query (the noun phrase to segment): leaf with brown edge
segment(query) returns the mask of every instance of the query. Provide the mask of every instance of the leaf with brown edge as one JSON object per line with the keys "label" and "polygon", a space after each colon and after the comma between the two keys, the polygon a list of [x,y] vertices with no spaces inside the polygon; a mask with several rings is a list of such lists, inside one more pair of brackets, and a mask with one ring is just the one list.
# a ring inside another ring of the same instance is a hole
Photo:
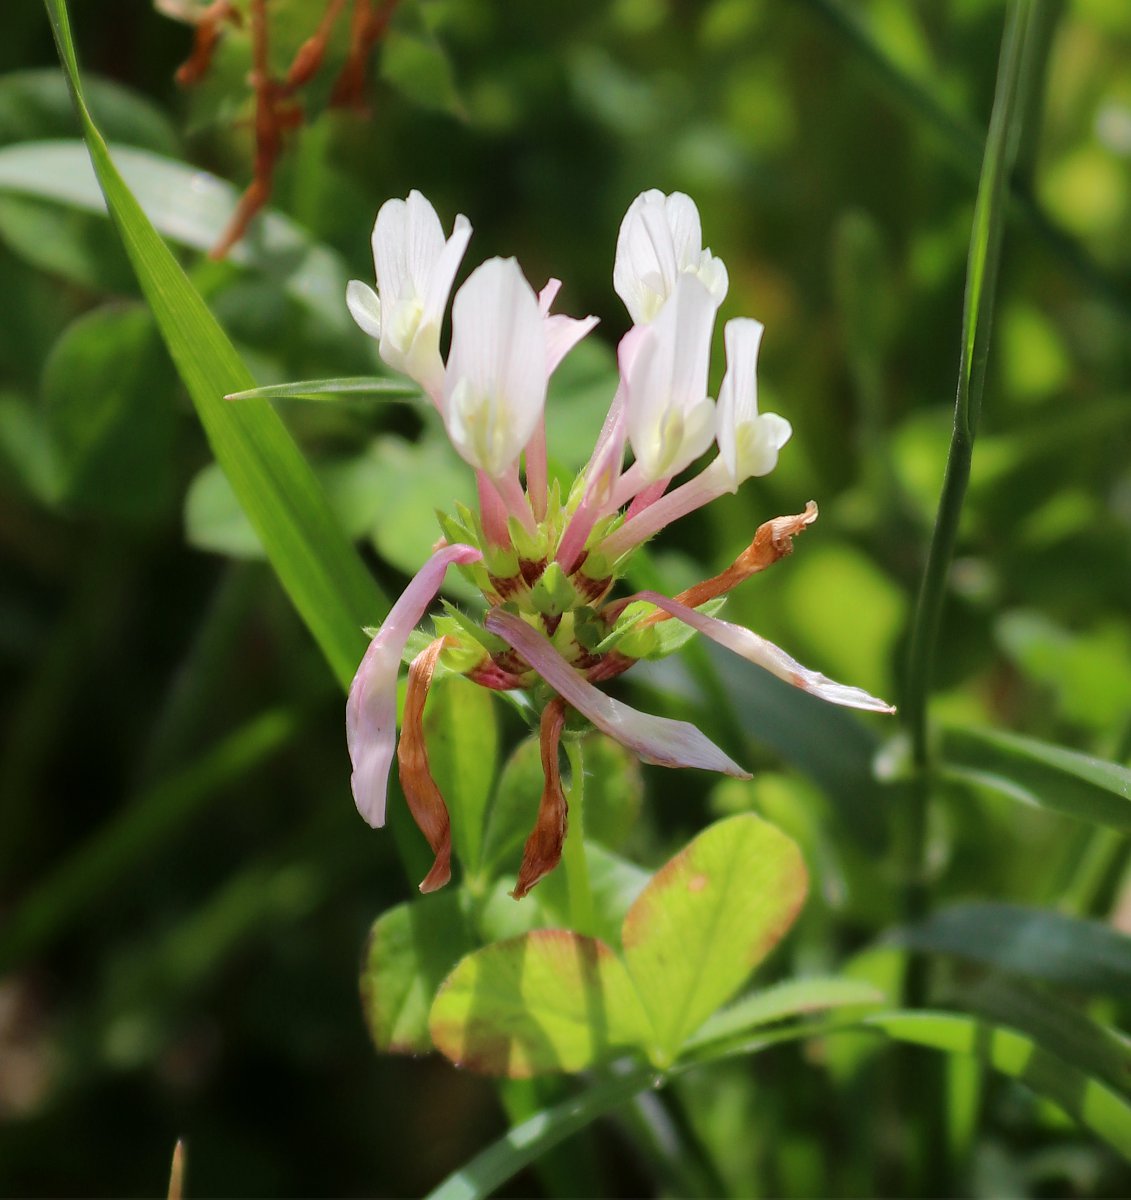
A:
{"label": "leaf with brown edge", "polygon": [[433,1005],[429,1025],[432,1042],[455,1064],[486,1074],[522,1078],[548,1072],[579,1072],[630,1048],[638,1048],[652,1038],[648,1019],[623,964],[605,943],[564,930],[540,930],[488,946],[465,957],[442,986]]}
{"label": "leaf with brown edge", "polygon": [[658,872],[627,913],[622,930],[625,964],[656,1032],[652,1055],[658,1065],[670,1064],[687,1038],[733,995],[793,924],[808,891],[808,874],[799,849],[783,832],[750,813],[717,822],[698,836]]}
{"label": "leaf with brown edge", "polygon": [[467,929],[457,893],[449,892],[415,899],[386,911],[373,924],[362,956],[360,991],[365,1020],[375,1046],[383,1052],[422,1054],[433,1049],[428,1030],[429,1011],[438,988],[462,955],[475,945]]}

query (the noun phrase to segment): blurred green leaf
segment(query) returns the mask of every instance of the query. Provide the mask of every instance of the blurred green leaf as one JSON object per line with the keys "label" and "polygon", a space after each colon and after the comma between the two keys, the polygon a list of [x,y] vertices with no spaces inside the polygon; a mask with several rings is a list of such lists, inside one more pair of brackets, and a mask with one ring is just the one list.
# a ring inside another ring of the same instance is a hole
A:
{"label": "blurred green leaf", "polygon": [[434,1049],[428,1030],[428,1015],[438,988],[457,962],[475,946],[462,914],[458,892],[451,890],[434,895],[419,897],[386,911],[373,923],[363,955],[360,983],[363,1012],[376,1049],[386,1052],[421,1054]]}
{"label": "blurred green leaf", "polygon": [[993,789],[1014,799],[1082,820],[1123,829],[1131,829],[1131,770],[1091,756],[1018,735],[986,729],[948,728],[943,733],[939,750],[946,773]]}
{"label": "blurred green leaf", "polygon": [[[238,200],[238,189],[203,170],[144,151],[125,147],[116,148],[110,161],[104,142],[98,145],[99,176],[90,169],[91,156],[81,141],[25,142],[0,149],[0,191],[46,199],[95,213],[106,211],[98,180],[112,160],[118,181],[109,188],[118,221],[119,193],[128,188],[138,206],[158,231],[176,242],[200,251],[210,250],[225,227]],[[353,328],[344,301],[347,273],[337,254],[311,241],[308,235],[287,218],[268,210],[255,219],[246,237],[231,250],[229,261],[263,273],[298,303],[313,312],[328,329],[341,333]],[[249,379],[234,383],[229,392],[247,390],[255,383]]]}
{"label": "blurred green leaf", "polygon": [[424,717],[424,730],[430,769],[450,812],[453,848],[468,876],[478,875],[482,856],[485,814],[494,779],[498,749],[498,729],[492,693],[459,676],[450,675],[435,682],[430,691]]}
{"label": "blurred green leaf", "polygon": [[[373,488],[381,499],[371,526],[372,540],[381,556],[407,575],[413,575],[430,554],[440,534],[436,511],[452,512],[456,502],[475,504],[475,484],[473,471],[457,457],[446,438],[426,436],[414,443],[392,435],[378,438],[372,446]],[[476,589],[454,570],[446,580],[445,592],[463,600],[482,602]]]}
{"label": "blurred green leaf", "polygon": [[1051,1047],[1012,1029],[983,1020],[951,1013],[919,1011],[884,1013],[863,1018],[862,1026],[881,1030],[895,1040],[955,1054],[973,1055],[1000,1073],[1017,1079],[1053,1102],[1124,1155],[1131,1158],[1131,1105],[1101,1080],[1055,1053],[1066,1045],[1060,1037]]}
{"label": "blurred green leaf", "polygon": [[[222,469],[214,462],[202,469],[191,483],[185,497],[185,523],[187,539],[198,548],[242,559],[264,558],[264,551],[255,531]],[[378,486],[379,474],[372,449],[352,457],[316,463],[314,469],[331,509],[345,533],[352,539],[361,538],[370,530],[383,506],[383,492]]]}
{"label": "blurred green leaf", "polygon": [[921,923],[896,933],[898,943],[920,951],[954,955],[1013,973],[1085,991],[1106,992],[1117,996],[1131,993],[1131,938],[1100,922],[1067,916],[1058,912],[1002,903],[975,902],[942,909]]}
{"label": "blurred green leaf", "polygon": [[1107,1083],[1131,1102],[1131,1042],[1121,1033],[1100,1024],[1043,988],[1037,988],[1022,981],[994,975],[974,987],[959,991],[958,998],[962,1004],[991,1019],[1027,1034],[1068,1063]]}
{"label": "blurred green leaf", "polygon": [[441,988],[432,1010],[429,1029],[435,1045],[456,1064],[489,1074],[524,1078],[547,1071],[580,1071],[648,1039],[648,1022],[625,967],[604,943],[563,930],[541,930],[484,948],[464,958]]}
{"label": "blurred green leaf", "polygon": [[[60,69],[12,70],[0,78],[0,145],[42,139],[73,139],[80,131],[66,77]],[[169,116],[145,96],[109,79],[88,76],[84,81],[84,91],[94,121],[110,141],[145,149],[174,159],[181,151],[180,139]]]}
{"label": "blurred green leaf", "polygon": [[459,117],[465,116],[465,109],[457,88],[451,64],[444,49],[415,18],[415,10],[404,9],[408,17],[396,21],[382,40],[380,73],[383,80],[396,90],[417,104]]}
{"label": "blurred green leaf", "polygon": [[1052,691],[1058,709],[1066,718],[1102,732],[1118,727],[1131,709],[1131,636],[1124,625],[1111,622],[1078,634],[1064,629],[1041,613],[1015,610],[1003,614],[997,621],[995,633],[1005,652],[1035,682]]}
{"label": "blurred green leaf", "polygon": [[255,526],[281,581],[343,686],[351,680],[364,647],[360,628],[384,610],[383,599],[362,563],[337,526],[315,478],[281,422],[264,401],[228,405],[221,397],[255,385],[244,365],[125,184],[85,106],[64,0],[46,0],[60,56],[72,87],[89,151],[110,209],[172,357],[193,400],[217,458]]}
{"label": "blurred green leaf", "polygon": [[72,510],[137,521],[159,515],[172,498],[172,450],[174,427],[172,397],[159,385],[167,368],[152,320],[145,308],[131,307],[97,309],[78,319],[63,332],[46,363],[41,387],[46,431],[53,445],[62,499]]}
{"label": "blurred green leaf", "polygon": [[749,813],[711,824],[654,876],[627,914],[622,933],[625,962],[655,1029],[655,1061],[672,1062],[682,1044],[719,1006],[727,1001],[790,928],[807,894],[807,872],[797,846],[779,830]]}

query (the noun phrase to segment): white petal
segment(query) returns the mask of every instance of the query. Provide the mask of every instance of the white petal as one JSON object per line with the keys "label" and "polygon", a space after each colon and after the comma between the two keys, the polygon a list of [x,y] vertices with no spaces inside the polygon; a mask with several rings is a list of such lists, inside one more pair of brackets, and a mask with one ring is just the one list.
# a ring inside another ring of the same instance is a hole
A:
{"label": "white petal", "polygon": [[519,617],[495,608],[486,616],[485,627],[508,642],[559,695],[605,733],[634,751],[643,761],[669,767],[697,767],[747,779],[749,775],[692,724],[640,712],[606,695],[583,678],[558,653],[547,639]]}
{"label": "white petal", "polygon": [[359,813],[373,827],[384,825],[388,771],[395,751],[396,685],[402,656],[410,634],[426,612],[441,585],[447,567],[454,563],[468,563],[482,559],[479,549],[455,543],[434,553],[404,590],[366,652],[351,684],[346,709],[347,744],[353,768],[351,787]]}
{"label": "white petal", "polygon": [[381,335],[381,304],[378,295],[369,286],[358,280],[350,280],[347,287],[346,299],[348,308],[353,318],[362,330],[371,337],[379,340]]}
{"label": "white petal", "polygon": [[703,250],[700,217],[694,202],[683,193],[664,194],[654,189],[639,195],[630,206],[622,222],[618,236],[613,278],[615,288],[636,324],[647,323],[655,319],[672,293],[678,278],[685,273],[697,276],[708,290],[717,308],[725,296],[728,282],[725,266],[707,250]]}
{"label": "white petal", "polygon": [[378,291],[387,306],[397,305],[410,289],[406,248],[408,220],[406,200],[390,199],[385,202],[378,211],[371,239],[376,279]]}
{"label": "white petal", "polygon": [[896,710],[884,701],[872,696],[861,689],[837,683],[819,673],[804,667],[776,645],[742,627],[707,615],[655,592],[642,590],[631,598],[649,602],[712,640],[751,662],[762,667],[784,681],[837,705],[890,714]]}
{"label": "white petal", "polygon": [[[716,310],[711,296],[695,276],[685,275],[680,277],[670,299],[641,340],[627,379],[626,419],[628,438],[646,482],[677,474],[705,449],[714,435],[713,408],[706,396],[711,334]],[[704,429],[709,429],[706,443],[701,442]]]}
{"label": "white petal", "polygon": [[546,338],[544,321],[534,294],[514,259],[492,259],[478,267],[458,291],[453,306],[453,335],[445,381],[447,431],[456,449],[470,464],[498,480],[516,460],[535,429],[544,409],[546,386]]}
{"label": "white petal", "polygon": [[455,277],[471,236],[472,228],[466,217],[458,214],[454,223],[453,232],[430,267],[424,292],[422,322],[435,326],[438,335]]}
{"label": "white petal", "polygon": [[694,270],[698,268],[702,250],[702,237],[700,216],[694,201],[684,193],[676,192],[666,197],[664,213],[677,267],[679,271]]}
{"label": "white petal", "polygon": [[418,190],[412,190],[407,198],[405,210],[404,244],[404,258],[407,277],[412,291],[417,298],[423,301],[429,278],[436,263],[444,249],[445,241],[439,217],[431,203]]}

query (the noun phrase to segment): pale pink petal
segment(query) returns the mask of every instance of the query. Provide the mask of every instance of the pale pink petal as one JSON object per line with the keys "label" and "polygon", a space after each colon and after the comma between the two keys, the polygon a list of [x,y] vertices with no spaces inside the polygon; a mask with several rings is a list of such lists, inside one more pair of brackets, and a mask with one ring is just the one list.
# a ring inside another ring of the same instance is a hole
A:
{"label": "pale pink petal", "polygon": [[580,676],[558,653],[544,636],[517,616],[494,608],[483,623],[489,631],[501,637],[566,701],[585,716],[598,728],[636,753],[643,761],[669,767],[695,767],[719,772],[745,779],[751,777],[694,726],[687,723],[640,712],[606,695]]}
{"label": "pale pink petal", "polygon": [[537,522],[544,521],[547,512],[548,496],[547,440],[545,418],[544,412],[524,450],[526,487],[534,517]]}
{"label": "pale pink petal", "polygon": [[452,544],[435,552],[405,588],[367,650],[351,685],[346,708],[347,743],[353,768],[351,786],[358,811],[372,827],[384,825],[388,774],[395,748],[397,677],[408,638],[437,594],[449,565],[471,563],[482,558],[481,551],[465,544]]}
{"label": "pale pink petal", "polygon": [[539,309],[544,318],[549,316],[554,301],[562,285],[562,281],[551,277],[538,294]]}
{"label": "pale pink petal", "polygon": [[545,317],[546,351],[546,368],[547,376],[552,375],[567,354],[598,324],[599,320],[595,315],[584,318],[574,318],[563,315],[550,315]]}
{"label": "pale pink petal", "polygon": [[819,673],[804,667],[780,648],[743,627],[705,614],[655,592],[642,590],[630,599],[649,602],[712,640],[751,662],[762,667],[782,680],[833,704],[870,711],[891,713],[896,710],[890,705],[858,688],[836,683]]}

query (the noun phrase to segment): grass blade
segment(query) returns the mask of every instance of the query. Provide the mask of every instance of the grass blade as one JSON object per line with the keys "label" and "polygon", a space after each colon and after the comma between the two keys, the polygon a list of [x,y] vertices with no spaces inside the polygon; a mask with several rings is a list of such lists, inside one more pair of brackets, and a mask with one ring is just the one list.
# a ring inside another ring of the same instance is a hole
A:
{"label": "grass blade", "polygon": [[327,400],[341,396],[374,395],[388,400],[407,399],[423,399],[420,389],[411,384],[377,376],[360,376],[298,381],[249,389],[227,395],[225,399],[231,401],[242,401],[250,399],[272,400],[281,399]]}
{"label": "grass blade", "polygon": [[45,0],[63,67],[69,80],[88,148],[109,209],[174,362],[190,394],[214,452],[266,550],[277,575],[343,686],[351,679],[364,647],[363,625],[381,618],[387,606],[360,558],[335,521],[316,478],[276,413],[262,399],[231,406],[222,397],[254,387],[254,379],[123,181],[86,107],[64,0]]}
{"label": "grass blade", "polygon": [[1101,759],[1022,736],[999,731],[965,728],[946,729],[940,746],[944,773],[976,782],[1028,804],[1056,811],[1074,818],[1125,830],[1131,830],[1131,769]]}

